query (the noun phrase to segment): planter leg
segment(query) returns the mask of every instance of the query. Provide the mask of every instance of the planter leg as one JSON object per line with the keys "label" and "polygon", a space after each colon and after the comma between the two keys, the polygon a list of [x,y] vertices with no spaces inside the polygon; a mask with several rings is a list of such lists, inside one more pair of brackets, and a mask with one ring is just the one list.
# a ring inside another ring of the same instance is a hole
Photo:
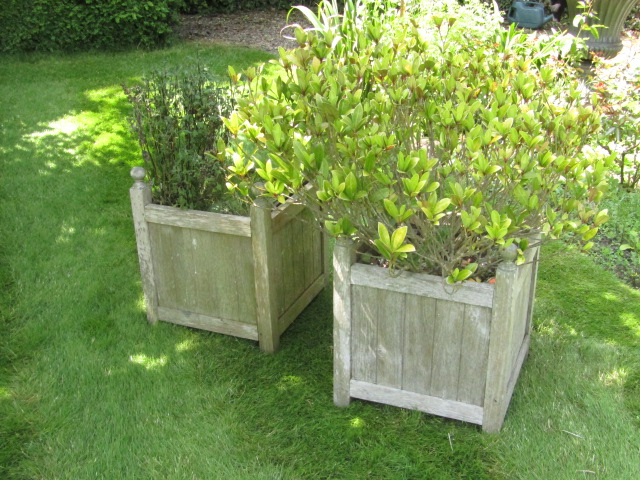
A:
{"label": "planter leg", "polygon": [[509,347],[513,333],[515,318],[514,306],[517,293],[513,290],[516,283],[517,272],[515,261],[517,254],[516,248],[512,245],[504,254],[504,260],[498,267],[496,274],[495,294],[491,324],[489,352],[482,427],[485,432],[492,433],[497,432],[501,429],[510,399],[508,389],[512,368],[511,361],[512,353]]}
{"label": "planter leg", "polygon": [[279,348],[278,310],[277,310],[275,289],[277,288],[276,283],[273,277],[275,270],[273,263],[275,258],[273,250],[273,241],[271,211],[271,204],[267,199],[258,197],[252,206],[250,214],[252,227],[252,243],[255,279],[256,309],[259,344],[261,350],[267,353],[273,353]]}
{"label": "planter leg", "polygon": [[351,358],[351,266],[356,258],[352,242],[345,239],[338,239],[334,247],[333,265],[334,271],[333,305],[334,321],[333,337],[334,353],[334,404],[341,407],[349,406],[350,401]]}
{"label": "planter leg", "polygon": [[135,231],[139,263],[147,316],[149,323],[155,323],[158,319],[158,302],[151,250],[151,243],[148,225],[145,219],[145,206],[151,203],[152,199],[152,194],[149,185],[144,180],[146,173],[143,167],[134,167],[131,171],[131,176],[135,181],[134,185],[130,188],[130,196],[133,220]]}

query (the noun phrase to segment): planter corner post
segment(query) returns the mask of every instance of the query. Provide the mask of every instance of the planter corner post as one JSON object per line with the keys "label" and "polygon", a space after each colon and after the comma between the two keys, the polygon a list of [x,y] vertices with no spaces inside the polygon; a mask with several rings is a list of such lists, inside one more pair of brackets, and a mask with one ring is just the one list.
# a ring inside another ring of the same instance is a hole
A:
{"label": "planter corner post", "polygon": [[151,242],[148,224],[145,218],[145,207],[152,202],[152,196],[151,189],[148,183],[144,181],[146,174],[144,167],[133,167],[130,173],[135,182],[130,189],[130,196],[140,269],[147,316],[149,323],[156,323],[158,320],[158,303],[153,264],[151,252]]}
{"label": "planter corner post", "polygon": [[511,353],[510,343],[513,333],[515,317],[514,307],[517,295],[515,288],[517,273],[517,268],[515,262],[517,255],[517,248],[512,245],[503,252],[503,262],[498,266],[496,274],[495,293],[491,326],[487,375],[482,426],[483,430],[488,433],[496,433],[501,429],[510,400],[509,385],[511,370]]}
{"label": "planter corner post", "polygon": [[273,353],[279,348],[278,314],[274,291],[276,283],[273,277],[275,271],[271,212],[272,208],[270,201],[263,197],[257,197],[251,207],[250,212],[252,235],[252,245],[255,276],[256,310],[259,347],[264,353]]}
{"label": "planter corner post", "polygon": [[355,251],[353,241],[346,239],[337,239],[334,247],[333,260],[334,277],[333,298],[333,306],[334,322],[333,333],[334,355],[334,405],[345,408],[350,402],[351,358],[351,266],[355,260]]}

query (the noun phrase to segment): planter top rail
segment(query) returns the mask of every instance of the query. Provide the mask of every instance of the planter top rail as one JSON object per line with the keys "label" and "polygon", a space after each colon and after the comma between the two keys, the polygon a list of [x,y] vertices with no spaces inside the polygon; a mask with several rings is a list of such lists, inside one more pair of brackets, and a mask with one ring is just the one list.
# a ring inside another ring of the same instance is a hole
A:
{"label": "planter top rail", "polygon": [[471,305],[486,307],[492,307],[494,290],[493,285],[484,283],[466,282],[463,289],[460,284],[456,285],[449,285],[444,282],[442,277],[418,273],[402,272],[397,276],[390,276],[388,269],[380,268],[373,269],[364,264],[356,263],[351,266],[351,283],[355,285],[376,288],[381,288],[391,291],[454,301]]}

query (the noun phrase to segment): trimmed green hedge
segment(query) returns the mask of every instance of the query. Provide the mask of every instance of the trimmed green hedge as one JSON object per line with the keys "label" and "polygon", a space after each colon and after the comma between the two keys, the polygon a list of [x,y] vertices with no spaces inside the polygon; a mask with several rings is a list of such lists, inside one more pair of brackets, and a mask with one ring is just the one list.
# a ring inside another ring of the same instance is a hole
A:
{"label": "trimmed green hedge", "polygon": [[167,43],[179,18],[178,13],[183,4],[183,0],[6,0],[0,10],[0,52],[37,51],[72,51],[98,49],[105,50],[139,47],[147,48],[162,45]]}

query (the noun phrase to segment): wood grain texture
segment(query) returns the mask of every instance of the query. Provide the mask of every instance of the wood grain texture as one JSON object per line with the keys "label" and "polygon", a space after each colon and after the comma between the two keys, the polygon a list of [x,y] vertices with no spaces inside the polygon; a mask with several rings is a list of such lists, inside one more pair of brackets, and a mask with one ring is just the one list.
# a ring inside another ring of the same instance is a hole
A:
{"label": "wood grain texture", "polygon": [[410,295],[406,295],[405,302],[406,312],[404,326],[403,378],[402,389],[422,394],[429,394],[431,386],[436,321],[436,300],[432,298]]}
{"label": "wood grain texture", "polygon": [[[323,266],[322,233],[313,227],[313,214],[298,205],[283,205],[273,212],[270,204],[252,208],[251,217],[243,217],[185,210],[152,204],[149,186],[136,179],[131,195],[148,319],[157,321],[159,308],[163,313],[162,320],[258,340],[264,351],[271,352],[277,350],[280,335],[311,301],[326,284],[328,276]],[[279,231],[274,234],[274,222]],[[137,172],[135,178],[145,175]]]}
{"label": "wood grain texture", "polygon": [[372,383],[377,381],[378,311],[378,300],[376,296],[381,290],[353,285],[351,289],[351,348],[350,352],[351,362],[351,374],[354,379]]}
{"label": "wood grain texture", "polygon": [[215,232],[247,237],[251,236],[250,220],[248,217],[200,211],[188,210],[183,210],[178,208],[153,204],[149,204],[145,210],[145,218],[147,222],[199,230]]}
{"label": "wood grain texture", "polygon": [[256,325],[252,325],[227,319],[223,319],[195,313],[183,310],[159,307],[159,319],[163,321],[224,334],[245,338],[252,340],[258,340],[258,333]]}
{"label": "wood grain texture", "polygon": [[275,264],[276,260],[273,246],[274,242],[273,238],[270,207],[264,203],[251,205],[252,248],[254,264],[256,307],[257,321],[260,347],[264,352],[273,353],[279,347],[279,334],[277,325],[278,319],[277,293],[275,291],[279,284],[274,278]]}
{"label": "wood grain texture", "polygon": [[158,305],[171,308],[181,308],[184,302],[177,296],[178,285],[177,285],[179,272],[176,266],[179,263],[181,255],[177,247],[181,238],[180,230],[173,227],[155,224],[148,224],[151,242],[153,263],[155,275],[155,282],[157,291]]}
{"label": "wood grain texture", "polygon": [[465,311],[462,334],[462,344],[459,371],[457,400],[472,405],[483,406],[486,382],[488,353],[489,349],[491,318],[491,310],[487,308],[466,306]]}
{"label": "wood grain texture", "polygon": [[[468,283],[448,288],[440,277],[403,273],[398,277],[391,277],[386,269],[355,263],[341,244],[334,251],[334,353],[334,377],[340,384],[334,383],[334,402],[347,405],[350,397],[414,409],[480,424],[486,432],[498,431],[501,427],[521,368],[528,351],[531,307],[537,268],[536,260],[518,267],[510,261],[499,265],[496,285]],[[533,261],[538,257],[535,251],[527,253]],[[343,385],[348,374],[350,379],[348,388]],[[346,282],[347,277],[350,281],[350,296]],[[343,357],[349,351],[350,358]]]}
{"label": "wood grain texture", "polygon": [[290,222],[299,218],[302,213],[307,210],[304,205],[293,203],[286,203],[280,205],[272,211],[272,228],[274,235]]}
{"label": "wood grain texture", "polygon": [[334,403],[338,406],[347,406],[350,402],[351,353],[351,268],[355,258],[355,252],[352,242],[342,239],[338,239],[335,244],[333,258],[334,277],[333,298],[333,307],[334,323],[333,334],[334,356]]}
{"label": "wood grain texture", "polygon": [[487,380],[485,390],[483,430],[490,432],[496,432],[500,430],[508,404],[507,389],[511,371],[512,355],[511,343],[513,335],[516,292],[513,287],[516,282],[517,269],[514,263],[501,263],[496,273],[496,295],[492,313],[489,352],[487,368]]}
{"label": "wood grain texture", "polygon": [[438,300],[436,311],[436,325],[434,335],[433,360],[431,378],[430,395],[445,399],[456,400],[458,392],[458,380],[460,368],[460,360],[462,353],[462,341],[465,305],[460,303],[443,300]]}
{"label": "wood grain texture", "polygon": [[357,285],[368,286],[388,290],[422,296],[486,307],[491,307],[493,302],[493,285],[473,282],[455,285],[447,285],[442,277],[418,273],[403,272],[397,277],[389,276],[389,269],[357,263],[352,267],[352,284]]}
{"label": "wood grain texture", "polygon": [[318,294],[325,286],[324,275],[320,275],[298,298],[279,318],[278,324],[279,334],[282,334]]}
{"label": "wood grain texture", "polygon": [[130,189],[130,197],[134,227],[136,239],[139,264],[146,310],[147,314],[147,320],[151,323],[155,323],[158,319],[158,298],[156,286],[150,235],[148,225],[144,217],[145,207],[151,203],[151,190],[148,184],[142,181],[146,172],[142,170],[139,178]]}
{"label": "wood grain texture", "polygon": [[403,359],[404,344],[405,294],[384,290],[376,290],[376,300],[378,309],[377,322],[376,360],[377,384],[400,389],[402,387]]}
{"label": "wood grain texture", "polygon": [[352,380],[350,384],[351,397],[424,412],[431,414],[482,425],[483,419],[483,408],[459,402],[397,389],[389,387]]}

